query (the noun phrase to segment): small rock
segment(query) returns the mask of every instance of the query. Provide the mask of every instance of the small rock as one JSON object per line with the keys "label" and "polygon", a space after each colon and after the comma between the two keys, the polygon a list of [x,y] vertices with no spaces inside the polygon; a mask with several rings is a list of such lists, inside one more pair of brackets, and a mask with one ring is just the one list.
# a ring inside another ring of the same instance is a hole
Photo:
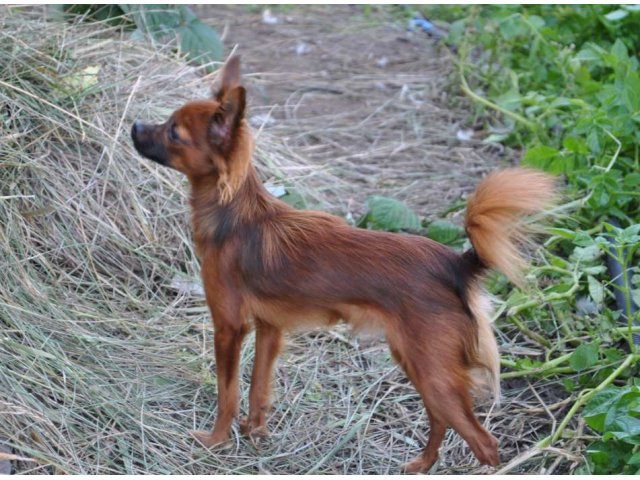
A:
{"label": "small rock", "polygon": [[382,57],[376,60],[376,64],[380,67],[383,68],[387,66],[389,61],[387,57],[385,56]]}

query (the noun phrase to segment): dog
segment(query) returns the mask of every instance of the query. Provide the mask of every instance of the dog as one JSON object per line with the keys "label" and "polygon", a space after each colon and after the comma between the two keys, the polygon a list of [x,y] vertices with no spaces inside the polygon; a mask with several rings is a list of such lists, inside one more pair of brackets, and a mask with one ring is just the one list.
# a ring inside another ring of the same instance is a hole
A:
{"label": "dog", "polygon": [[452,427],[461,435],[481,463],[495,466],[500,463],[497,440],[480,424],[473,412],[473,389],[488,389],[499,399],[499,354],[490,322],[490,308],[482,287],[483,275],[493,268],[520,285],[525,262],[520,250],[529,233],[520,219],[546,210],[554,196],[554,178],[541,172],[516,167],[488,174],[468,200],[464,226],[473,247],[461,254],[426,237],[358,229],[327,213],[297,210],[272,196],[263,186],[252,163],[253,137],[245,117],[246,91],[241,82],[239,57],[233,56],[222,69],[220,84],[209,99],[188,102],[160,125],[133,123],[131,135],[139,155],[186,174],[190,185],[191,222],[207,301],[213,318],[215,359],[218,382],[218,413],[212,432],[192,432],[196,439],[207,448],[229,440],[231,424],[238,413],[239,391],[239,360],[241,344],[252,323],[255,329],[255,359],[251,379],[248,415],[240,424],[243,435],[265,435],[274,365],[283,343],[283,332],[304,326],[329,326],[343,320],[356,328],[378,328],[385,334],[392,355],[423,398],[430,424],[429,440],[422,454],[404,467],[407,472],[426,472],[434,465],[447,428]]}

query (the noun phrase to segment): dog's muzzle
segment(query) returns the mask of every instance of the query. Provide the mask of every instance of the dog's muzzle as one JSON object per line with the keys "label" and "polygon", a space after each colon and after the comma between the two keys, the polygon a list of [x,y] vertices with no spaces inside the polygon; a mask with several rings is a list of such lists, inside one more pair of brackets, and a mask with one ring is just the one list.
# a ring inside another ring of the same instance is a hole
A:
{"label": "dog's muzzle", "polygon": [[135,147],[139,154],[162,165],[169,166],[169,156],[163,140],[161,137],[162,133],[162,125],[147,125],[137,120],[132,124],[131,135]]}

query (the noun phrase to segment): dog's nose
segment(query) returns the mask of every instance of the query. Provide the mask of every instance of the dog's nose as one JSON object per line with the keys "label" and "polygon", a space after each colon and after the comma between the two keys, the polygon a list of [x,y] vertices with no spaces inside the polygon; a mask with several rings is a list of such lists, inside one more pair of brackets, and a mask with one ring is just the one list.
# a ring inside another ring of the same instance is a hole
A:
{"label": "dog's nose", "polygon": [[139,120],[135,120],[132,127],[132,134],[135,135],[142,132],[143,128],[143,124]]}

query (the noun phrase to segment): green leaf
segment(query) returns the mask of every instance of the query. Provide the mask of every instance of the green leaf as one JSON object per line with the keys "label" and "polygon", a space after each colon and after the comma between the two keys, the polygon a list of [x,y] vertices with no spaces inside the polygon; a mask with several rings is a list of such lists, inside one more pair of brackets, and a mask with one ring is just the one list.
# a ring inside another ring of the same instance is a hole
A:
{"label": "green leaf", "polygon": [[620,39],[616,39],[616,40],[611,49],[611,52],[619,62],[624,62],[628,60],[628,54],[627,49],[624,43]]}
{"label": "green leaf", "polygon": [[598,304],[602,304],[604,297],[604,288],[602,284],[596,279],[590,275],[588,277],[588,287],[591,298]]}
{"label": "green leaf", "polygon": [[595,242],[587,232],[583,231],[579,231],[575,236],[573,241],[575,245],[582,247],[586,247],[595,245]]}
{"label": "green leaf", "polygon": [[543,145],[539,145],[528,150],[523,159],[523,164],[545,170],[548,170],[553,160],[557,158],[559,154],[558,150],[554,148]]}
{"label": "green leaf", "polygon": [[583,414],[586,422],[590,427],[604,434],[603,439],[614,439],[623,440],[633,444],[640,444],[640,418],[637,418],[640,413],[640,386],[626,386],[624,387],[609,387],[595,395],[586,405]]}
{"label": "green leaf", "polygon": [[602,149],[599,136],[597,131],[594,128],[587,137],[587,145],[590,151],[595,155],[601,155]]}
{"label": "green leaf", "polygon": [[622,230],[617,237],[618,241],[623,244],[629,245],[633,245],[640,242],[640,224],[634,224]]}
{"label": "green leaf", "polygon": [[513,111],[517,110],[521,107],[522,103],[522,97],[518,91],[513,89],[495,97],[494,100],[498,105],[508,110]]}
{"label": "green leaf", "polygon": [[640,411],[640,390],[636,387],[623,388],[623,394],[616,400],[611,409],[606,413],[604,426],[605,430],[603,440],[616,439],[635,444],[640,444],[640,418],[636,418]]}
{"label": "green leaf", "polygon": [[571,260],[579,262],[590,262],[595,260],[601,256],[602,254],[599,246],[594,244],[586,247],[576,247],[570,257]]}
{"label": "green leaf", "polygon": [[140,31],[147,32],[159,41],[167,36],[173,37],[177,35],[180,51],[184,53],[189,60],[207,63],[221,59],[223,50],[221,41],[215,30],[200,21],[190,8],[184,5],[175,6],[156,4],[137,5],[133,4],[119,4],[121,9],[131,15]]}
{"label": "green leaf", "polygon": [[441,243],[450,245],[460,238],[464,231],[463,228],[448,221],[444,220],[436,220],[427,226],[427,236],[432,239]]}
{"label": "green leaf", "polygon": [[637,188],[640,184],[640,173],[635,172],[625,175],[623,183],[624,187],[628,189],[632,189]]}
{"label": "green leaf", "polygon": [[588,274],[591,275],[599,275],[605,273],[607,269],[605,265],[598,265],[594,266],[582,266],[581,268],[583,272]]}
{"label": "green leaf", "polygon": [[583,412],[583,415],[587,424],[595,430],[602,433],[605,427],[605,418],[607,413],[613,406],[618,399],[624,394],[624,390],[614,387],[609,387],[597,393],[586,405]]}
{"label": "green leaf", "polygon": [[500,143],[502,142],[509,137],[510,133],[493,133],[488,136],[481,141],[484,143]]}
{"label": "green leaf", "polygon": [[595,465],[595,471],[590,473],[603,474],[620,474],[625,473],[625,467],[627,460],[630,456],[631,446],[612,441],[606,442],[595,442],[587,447],[587,454],[590,459]]}
{"label": "green leaf", "polygon": [[367,202],[368,212],[358,224],[360,226],[364,224],[369,228],[380,230],[392,231],[407,230],[418,230],[420,227],[420,222],[416,214],[406,205],[402,202],[395,199],[381,196],[373,196]]}
{"label": "green leaf", "polygon": [[583,155],[588,153],[588,149],[586,145],[582,140],[575,137],[565,137],[563,141],[563,147],[568,150],[574,153]]}
{"label": "green leaf", "polygon": [[305,209],[309,207],[306,200],[296,189],[292,188],[288,188],[285,194],[280,197],[280,201],[281,200],[293,207],[297,209]]}
{"label": "green leaf", "polygon": [[510,40],[515,38],[519,36],[527,35],[529,32],[529,27],[525,22],[521,15],[517,14],[509,17],[500,23],[500,31],[502,35],[506,40]]}
{"label": "green leaf", "polygon": [[580,345],[573,353],[569,362],[571,367],[576,371],[582,371],[596,364],[599,357],[598,351],[600,346],[594,342],[592,343]]}
{"label": "green leaf", "polygon": [[452,44],[456,45],[462,40],[466,26],[467,20],[463,18],[455,21],[449,25],[449,31],[447,39]]}
{"label": "green leaf", "polygon": [[185,53],[190,60],[196,60],[200,63],[207,63],[221,59],[223,50],[222,44],[216,32],[212,28],[198,20],[195,20],[185,26],[178,27],[176,30],[180,44],[180,50]]}
{"label": "green leaf", "polygon": [[550,227],[545,230],[549,233],[549,234],[558,236],[565,239],[572,239],[576,238],[576,232],[572,230],[564,228],[554,227]]}
{"label": "green leaf", "polygon": [[632,289],[630,293],[632,298],[634,302],[637,306],[640,306],[640,289]]}

